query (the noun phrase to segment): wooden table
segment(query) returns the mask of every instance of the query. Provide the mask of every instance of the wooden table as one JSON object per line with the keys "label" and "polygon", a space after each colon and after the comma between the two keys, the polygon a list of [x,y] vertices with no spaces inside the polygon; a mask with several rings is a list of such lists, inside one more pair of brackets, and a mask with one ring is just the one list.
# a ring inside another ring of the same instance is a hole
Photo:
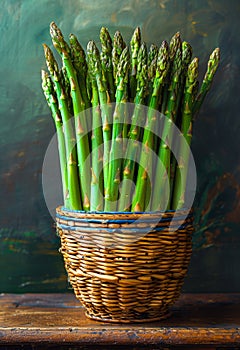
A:
{"label": "wooden table", "polygon": [[26,294],[22,295],[0,294],[0,349],[113,349],[167,349],[172,348],[189,349],[215,349],[227,347],[227,349],[240,348],[240,294],[183,294],[179,300],[172,309],[172,315],[169,319],[157,322],[137,324],[113,324],[95,321],[85,318],[84,309],[72,293],[66,294]]}

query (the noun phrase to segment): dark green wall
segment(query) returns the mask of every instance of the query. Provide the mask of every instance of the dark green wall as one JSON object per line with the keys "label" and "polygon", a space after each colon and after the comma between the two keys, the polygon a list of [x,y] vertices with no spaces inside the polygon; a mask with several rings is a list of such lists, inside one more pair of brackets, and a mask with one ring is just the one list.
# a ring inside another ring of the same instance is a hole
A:
{"label": "dark green wall", "polygon": [[240,267],[239,251],[240,245],[240,167],[239,142],[240,126],[239,107],[240,47],[239,30],[240,2],[236,0],[144,0],[115,1],[66,0],[1,0],[0,27],[1,38],[0,43],[1,60],[0,71],[0,140],[1,144],[0,161],[0,186],[1,190],[0,213],[0,292],[65,291],[68,287],[61,256],[58,252],[59,242],[55,235],[54,224],[49,214],[44,201],[41,180],[42,164],[47,147],[54,132],[51,118],[41,90],[40,71],[45,66],[42,45],[43,41],[50,45],[49,23],[53,20],[59,25],[66,36],[73,31],[84,46],[90,38],[98,41],[98,34],[101,26],[107,26],[112,34],[118,28],[128,40],[136,25],[141,27],[144,40],[148,43],[154,42],[160,44],[163,39],[169,39],[176,31],[180,31],[184,39],[190,41],[194,49],[194,53],[200,58],[201,72],[203,73],[208,56],[214,47],[219,46],[221,50],[221,64],[211,91],[194,125],[193,153],[196,161],[198,178],[198,189],[195,204],[195,218],[196,232],[194,236],[194,252],[184,289],[188,291],[239,291],[240,287],[239,271]]}

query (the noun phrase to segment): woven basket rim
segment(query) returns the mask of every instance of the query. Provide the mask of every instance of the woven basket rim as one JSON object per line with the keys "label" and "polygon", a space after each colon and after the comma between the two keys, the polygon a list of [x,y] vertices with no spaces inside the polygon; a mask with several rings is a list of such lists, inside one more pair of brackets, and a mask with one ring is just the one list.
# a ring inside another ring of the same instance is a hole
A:
{"label": "woven basket rim", "polygon": [[111,216],[130,216],[134,217],[147,216],[152,215],[150,216],[168,215],[172,215],[176,214],[180,216],[182,215],[185,216],[185,215],[190,216],[194,213],[192,208],[184,208],[177,210],[154,211],[137,212],[117,211],[88,211],[88,212],[81,210],[77,210],[69,209],[61,205],[56,208],[56,213],[62,212],[68,214],[75,214],[79,216],[91,217],[94,216],[100,216],[104,215]]}

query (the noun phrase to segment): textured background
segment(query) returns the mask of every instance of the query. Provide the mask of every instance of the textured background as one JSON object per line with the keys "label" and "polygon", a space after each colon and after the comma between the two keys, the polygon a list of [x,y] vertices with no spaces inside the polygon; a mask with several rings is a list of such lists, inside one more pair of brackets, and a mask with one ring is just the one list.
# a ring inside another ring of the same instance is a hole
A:
{"label": "textured background", "polygon": [[240,287],[239,271],[240,267],[239,251],[240,245],[239,231],[240,227],[240,169],[239,136],[240,128],[239,107],[240,45],[239,30],[240,2],[236,0],[165,0],[94,1],[88,0],[1,0],[0,27],[0,49],[1,55],[0,78],[0,187],[1,191],[0,212],[0,292],[66,291],[68,287],[62,259],[58,252],[59,242],[54,230],[54,224],[45,205],[41,182],[42,163],[48,145],[54,132],[52,121],[41,90],[40,71],[45,66],[42,45],[43,41],[50,45],[49,24],[53,19],[67,36],[71,32],[75,33],[84,46],[90,38],[98,41],[98,34],[101,26],[107,26],[112,34],[118,28],[128,41],[136,25],[141,27],[143,39],[148,43],[154,42],[159,45],[163,39],[169,39],[176,31],[180,31],[184,39],[190,41],[194,49],[194,53],[200,58],[201,72],[203,73],[208,56],[214,47],[219,46],[222,54],[220,66],[211,92],[208,96],[194,126],[193,152],[197,166],[198,188],[195,204],[195,218],[196,232],[194,236],[194,251],[188,276],[184,287],[184,291],[239,291]]}

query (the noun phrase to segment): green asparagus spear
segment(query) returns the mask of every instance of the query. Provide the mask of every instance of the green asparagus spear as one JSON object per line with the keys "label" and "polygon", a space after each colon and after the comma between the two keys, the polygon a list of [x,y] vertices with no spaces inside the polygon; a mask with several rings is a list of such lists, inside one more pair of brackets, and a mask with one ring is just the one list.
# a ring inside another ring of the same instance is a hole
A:
{"label": "green asparagus spear", "polygon": [[130,42],[131,54],[131,63],[130,82],[130,100],[133,101],[134,101],[135,96],[136,92],[136,84],[137,86],[136,78],[137,72],[138,56],[138,52],[140,48],[141,44],[141,32],[139,27],[138,27],[135,29]]}
{"label": "green asparagus spear", "polygon": [[86,106],[82,97],[79,86],[76,71],[72,63],[71,57],[71,53],[70,49],[68,45],[65,41],[63,36],[60,30],[53,21],[50,25],[50,32],[52,39],[53,44],[56,49],[62,57],[63,65],[66,69],[69,78],[71,90],[71,95],[73,103],[73,109],[74,113],[77,148],[78,162],[80,182],[83,206],[84,211],[88,211],[90,208],[90,171],[89,152],[90,154],[89,145],[87,131],[87,125],[86,116],[84,112]]}
{"label": "green asparagus spear", "polygon": [[[192,48],[190,44],[188,42],[184,41],[182,43],[182,70],[180,78],[180,82],[179,91],[177,98],[177,108],[178,106],[180,111],[181,110],[180,107],[183,96],[187,73],[189,64],[190,64],[192,57]],[[177,115],[176,118],[177,120]]]}
{"label": "green asparagus spear", "polygon": [[[177,104],[180,84],[180,80],[182,69],[182,57],[181,50],[182,49],[178,48],[173,61],[171,76],[171,82],[169,87],[169,91],[167,107],[165,114],[166,119],[165,120],[159,149],[158,153],[160,160],[157,165],[156,172],[156,178],[154,190],[152,200],[152,206],[153,210],[160,210],[160,206],[162,202],[166,204],[168,193],[166,193],[168,187],[167,185],[167,181],[170,181],[170,176],[171,168],[170,170],[171,153],[172,131],[172,124],[175,123],[178,108]],[[170,198],[168,198],[168,204],[166,209],[170,209]]]}
{"label": "green asparagus spear", "polygon": [[126,46],[121,34],[119,31],[116,31],[114,35],[113,42],[112,57],[113,75],[114,79],[116,79],[116,75],[117,69],[119,62],[120,57],[123,50]]}
{"label": "green asparagus spear", "polygon": [[100,103],[102,120],[103,130],[104,151],[103,164],[104,186],[104,194],[108,183],[108,165],[110,149],[111,141],[111,133],[112,115],[110,99],[107,89],[103,81],[102,70],[99,51],[94,41],[89,41],[87,48],[87,56],[88,64],[92,66],[93,70],[92,74],[95,76],[98,88],[99,99]]}
{"label": "green asparagus spear", "polygon": [[55,90],[59,105],[59,109],[61,113],[62,122],[63,122],[65,142],[66,152],[67,170],[68,182],[67,180],[68,188],[68,201],[70,209],[82,209],[79,187],[79,182],[77,168],[77,157],[76,150],[75,146],[76,142],[73,129],[70,121],[71,117],[68,108],[67,98],[64,89],[62,88],[60,75],[57,63],[50,48],[45,44],[43,46],[47,65],[48,69],[53,81]]}
{"label": "green asparagus spear", "polygon": [[147,91],[148,97],[148,101],[147,105],[149,105],[152,94],[153,88],[153,83],[155,78],[157,62],[158,52],[158,48],[155,44],[151,44],[148,55],[148,93]]}
{"label": "green asparagus spear", "polygon": [[[147,190],[146,181],[149,177],[152,182],[152,171],[153,167],[151,154],[149,153],[154,147],[154,137],[153,132],[155,128],[157,120],[156,111],[158,109],[159,97],[162,88],[168,72],[169,66],[169,57],[168,44],[164,40],[159,50],[156,69],[156,72],[153,84],[153,90],[149,105],[146,123],[144,131],[140,161],[141,167],[139,168],[135,192],[133,199],[132,206],[132,211],[143,211],[145,210],[150,198],[146,196]],[[145,175],[148,174],[148,177]]]}
{"label": "green asparagus spear", "polygon": [[[192,48],[191,46],[188,42],[184,41],[182,43],[182,71],[181,71],[179,87],[177,96],[176,105],[176,109],[175,124],[177,125],[181,124],[181,107],[182,103],[181,102],[183,98],[186,79],[189,63],[191,62],[192,54]],[[175,176],[177,162],[176,164],[176,158],[175,158],[172,153],[171,157],[170,166],[170,202],[171,200],[173,195]]]}
{"label": "green asparagus spear", "polygon": [[207,67],[207,70],[203,79],[203,81],[201,85],[200,90],[196,98],[196,100],[193,107],[193,114],[196,115],[199,111],[202,104],[206,96],[209,91],[215,74],[219,64],[220,60],[220,49],[216,48],[212,53],[210,56]]}
{"label": "green asparagus spear", "polygon": [[137,73],[136,75],[137,83],[135,100],[134,101],[135,105],[132,117],[130,130],[129,133],[129,142],[127,143],[124,163],[123,166],[123,180],[121,190],[121,194],[119,202],[119,211],[126,211],[130,210],[132,191],[132,182],[134,179],[135,166],[139,151],[139,144],[141,132],[141,124],[144,125],[143,120],[145,116],[144,115],[142,105],[146,95],[147,85],[147,50],[146,45],[144,42],[139,49],[137,64]]}
{"label": "green asparagus spear", "polygon": [[91,107],[91,105],[87,92],[86,80],[87,74],[87,64],[84,50],[79,42],[77,38],[74,34],[70,34],[69,37],[70,49],[71,59],[74,67],[76,71],[77,75],[78,82],[81,94],[82,97],[85,105],[84,108],[87,109]]}
{"label": "green asparagus spear", "polygon": [[72,116],[73,114],[73,108],[71,96],[71,89],[69,80],[67,74],[66,68],[64,67],[63,66],[60,70],[61,81],[62,87],[63,88],[67,98],[67,101],[69,112]]}
{"label": "green asparagus spear", "polygon": [[164,88],[162,102],[160,106],[160,110],[164,115],[166,110],[169,99],[169,87],[171,83],[171,79],[173,64],[174,59],[177,52],[181,47],[181,37],[179,31],[172,36],[172,37],[169,44],[169,52],[170,64],[168,76],[166,80],[165,86]]}
{"label": "green asparagus spear", "polygon": [[68,197],[68,183],[66,161],[66,153],[64,137],[62,121],[61,115],[58,107],[58,103],[56,93],[55,94],[53,83],[50,77],[46,71],[42,70],[42,88],[47,102],[52,114],[53,119],[55,124],[57,135],[59,155],[62,184],[63,192],[64,206],[69,208]]}
{"label": "green asparagus spear", "polygon": [[180,87],[181,79],[181,75],[183,67],[182,62],[182,52],[181,48],[178,48],[175,54],[174,59],[172,64],[171,79],[170,84],[168,90],[168,99],[166,107],[165,114],[168,118],[171,118],[174,122],[176,119],[176,115],[178,107],[177,104],[178,100],[177,98],[180,93],[179,89]]}
{"label": "green asparagus spear", "polygon": [[112,48],[113,50],[112,44],[112,40],[107,28],[103,27],[102,26],[100,33],[101,49],[102,47],[101,53],[101,57],[102,69],[104,74],[106,78],[107,86],[108,89],[111,102],[115,102],[115,87],[113,74],[112,55]]}
{"label": "green asparagus spear", "polygon": [[121,54],[116,75],[117,84],[116,95],[116,103],[114,112],[113,117],[112,140],[110,154],[109,170],[108,183],[105,195],[105,211],[115,211],[117,208],[117,203],[119,187],[120,179],[121,168],[123,155],[123,140],[122,136],[124,119],[124,110],[128,95],[128,76],[130,65],[130,58],[128,48],[126,47]]}
{"label": "green asparagus spear", "polygon": [[182,120],[181,131],[185,141],[180,139],[179,156],[180,161],[177,166],[177,169],[175,177],[173,199],[172,207],[174,210],[179,209],[184,205],[185,200],[184,196],[188,171],[188,163],[189,157],[190,147],[192,136],[193,105],[193,98],[194,90],[199,81],[197,81],[198,75],[198,58],[194,58],[190,64],[188,68],[187,77],[184,91],[183,104]]}
{"label": "green asparagus spear", "polygon": [[91,172],[92,170],[91,186],[91,190],[90,211],[103,211],[104,207],[103,196],[103,177],[102,173],[103,161],[103,139],[101,123],[101,114],[97,83],[94,73],[94,68],[92,65],[93,62],[90,59],[89,64],[89,69],[88,73],[89,77],[89,81],[91,81],[92,87],[92,101],[91,99],[92,107],[92,135],[91,139],[92,143],[92,165]]}

